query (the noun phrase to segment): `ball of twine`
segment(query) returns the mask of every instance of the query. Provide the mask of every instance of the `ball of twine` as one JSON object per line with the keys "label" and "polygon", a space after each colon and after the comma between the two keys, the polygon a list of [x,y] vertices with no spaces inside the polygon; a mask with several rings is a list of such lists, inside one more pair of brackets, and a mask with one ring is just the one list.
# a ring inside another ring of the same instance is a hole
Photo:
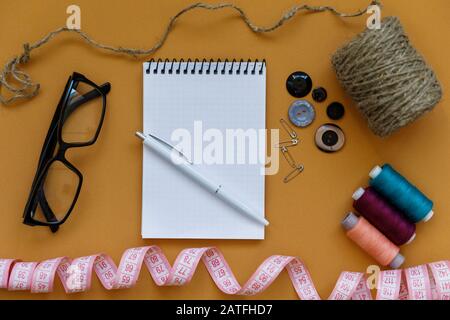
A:
{"label": "ball of twine", "polygon": [[381,30],[366,30],[336,52],[332,58],[332,63],[340,82],[348,93],[357,104],[358,108],[368,121],[369,126],[375,134],[384,137],[393,133],[398,129],[411,123],[428,111],[432,110],[442,97],[442,89],[432,69],[428,66],[423,58],[411,44],[400,23],[399,19],[395,17],[388,17],[382,20]]}

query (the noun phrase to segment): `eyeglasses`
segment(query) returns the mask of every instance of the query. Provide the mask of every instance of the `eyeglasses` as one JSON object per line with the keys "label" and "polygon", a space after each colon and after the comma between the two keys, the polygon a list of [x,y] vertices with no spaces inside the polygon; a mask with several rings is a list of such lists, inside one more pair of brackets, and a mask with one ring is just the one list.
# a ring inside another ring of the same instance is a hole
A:
{"label": "eyeglasses", "polygon": [[66,221],[71,213],[77,201],[82,186],[83,176],[79,170],[66,158],[66,151],[72,148],[86,147],[94,144],[97,140],[104,120],[106,108],[106,96],[112,86],[108,83],[98,86],[81,74],[73,73],[67,83],[56,110],[46,137],[41,153],[37,169],[23,216],[23,223],[32,226],[49,226],[53,233],[58,231],[60,225]]}

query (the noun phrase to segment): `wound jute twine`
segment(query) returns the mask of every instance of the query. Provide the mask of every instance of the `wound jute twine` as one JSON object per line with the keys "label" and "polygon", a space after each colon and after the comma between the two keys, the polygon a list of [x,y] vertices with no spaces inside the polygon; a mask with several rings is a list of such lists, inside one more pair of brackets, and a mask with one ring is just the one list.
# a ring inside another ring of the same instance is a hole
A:
{"label": "wound jute twine", "polygon": [[339,80],[348,93],[357,104],[358,108],[368,121],[370,127],[374,133],[380,136],[388,136],[400,128],[414,121],[422,115],[432,109],[440,100],[442,96],[442,89],[433,71],[426,63],[422,57],[410,43],[397,17],[386,17],[382,22],[380,30],[366,30],[335,53],[332,58],[332,62]]}
{"label": "wound jute twine", "polygon": [[[370,127],[377,135],[386,136],[415,120],[420,116],[434,107],[441,99],[442,91],[434,73],[417,51],[412,47],[397,18],[390,17],[383,20],[381,30],[367,30],[340,49],[333,55],[332,62],[340,82],[357,104],[359,109],[367,119]],[[0,103],[7,105],[21,99],[27,99],[37,96],[41,84],[34,82],[26,72],[19,69],[19,65],[25,65],[31,58],[31,52],[46,44],[61,33],[74,33],[94,48],[136,58],[150,56],[163,46],[176,22],[182,15],[197,9],[213,10],[228,9],[234,10],[250,29],[256,33],[267,33],[276,30],[302,11],[317,12],[330,12],[339,17],[358,17],[366,14],[366,9],[351,13],[343,13],[330,6],[321,6],[299,5],[293,7],[271,26],[263,27],[255,25],[241,8],[233,4],[215,4],[195,3],[183,9],[171,18],[160,39],[150,49],[139,49],[110,46],[96,41],[83,31],[64,27],[58,28],[33,44],[25,44],[23,53],[10,59],[3,68],[0,75]],[[382,6],[379,0],[373,0],[370,5]],[[9,92],[6,96],[2,92],[3,87]]]}

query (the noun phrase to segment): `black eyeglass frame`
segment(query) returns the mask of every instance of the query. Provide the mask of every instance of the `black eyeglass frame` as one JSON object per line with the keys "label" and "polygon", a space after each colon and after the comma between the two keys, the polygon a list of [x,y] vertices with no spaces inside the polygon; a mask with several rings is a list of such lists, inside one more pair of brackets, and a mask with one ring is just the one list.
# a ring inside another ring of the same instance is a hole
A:
{"label": "black eyeglass frame", "polygon": [[[104,121],[106,110],[106,96],[109,92],[111,88],[110,82],[99,86],[81,74],[74,72],[69,78],[54,115],[41,152],[37,169],[23,215],[23,223],[32,226],[49,226],[52,232],[56,232],[63,223],[65,223],[72,212],[78,199],[83,182],[83,175],[77,168],[66,159],[65,154],[68,149],[92,146],[97,140],[99,135]],[[79,181],[77,189],[72,203],[63,219],[58,220],[48,203],[44,191],[44,183],[50,167],[56,161],[61,162],[78,177]],[[62,131],[65,121],[78,107],[91,100],[100,97],[102,98],[102,112],[97,130],[93,138],[87,142],[65,142],[62,137]],[[79,83],[83,83],[88,85],[94,89],[92,90],[70,104],[69,103],[72,92],[76,89]],[[40,206],[47,222],[39,221],[34,218],[38,204]]]}

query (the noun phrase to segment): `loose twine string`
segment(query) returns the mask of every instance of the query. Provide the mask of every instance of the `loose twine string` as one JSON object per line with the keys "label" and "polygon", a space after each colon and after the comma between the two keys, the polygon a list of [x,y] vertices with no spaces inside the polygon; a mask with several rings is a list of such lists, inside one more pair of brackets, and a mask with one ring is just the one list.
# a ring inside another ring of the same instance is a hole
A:
{"label": "loose twine string", "polygon": [[[19,69],[19,65],[28,63],[31,58],[31,52],[41,47],[49,42],[61,33],[74,33],[80,37],[91,46],[98,49],[136,58],[153,54],[161,48],[165,43],[177,20],[183,15],[191,11],[198,9],[205,9],[211,11],[225,9],[233,9],[253,32],[259,34],[275,31],[302,11],[317,12],[323,12],[328,11],[337,16],[342,18],[363,16],[368,9],[360,10],[354,13],[342,13],[333,7],[325,6],[295,5],[289,10],[277,21],[272,25],[266,27],[258,26],[251,21],[243,9],[234,4],[228,3],[218,4],[196,3],[184,8],[171,18],[165,30],[160,38],[151,48],[147,49],[126,48],[121,46],[117,47],[100,43],[92,38],[86,33],[80,30],[63,27],[54,30],[38,41],[32,44],[25,43],[23,53],[10,59],[4,66],[1,72],[0,79],[0,103],[7,105],[12,103],[20,99],[29,99],[35,97],[39,92],[40,84],[33,82],[29,74]],[[376,5],[381,6],[380,0],[373,0],[369,5]],[[1,93],[3,87],[9,92],[8,97]],[[15,80],[16,84],[12,84]]]}

